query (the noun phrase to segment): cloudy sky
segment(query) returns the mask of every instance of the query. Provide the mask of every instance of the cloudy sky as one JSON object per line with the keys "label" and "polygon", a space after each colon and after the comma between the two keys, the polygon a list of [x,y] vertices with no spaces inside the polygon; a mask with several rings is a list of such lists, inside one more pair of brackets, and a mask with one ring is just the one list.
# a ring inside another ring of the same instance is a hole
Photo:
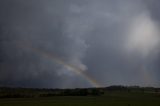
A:
{"label": "cloudy sky", "polygon": [[97,85],[101,86],[120,85],[128,85],[151,86],[160,87],[160,18],[160,0],[0,0],[0,86],[25,87],[57,88],[93,87]]}

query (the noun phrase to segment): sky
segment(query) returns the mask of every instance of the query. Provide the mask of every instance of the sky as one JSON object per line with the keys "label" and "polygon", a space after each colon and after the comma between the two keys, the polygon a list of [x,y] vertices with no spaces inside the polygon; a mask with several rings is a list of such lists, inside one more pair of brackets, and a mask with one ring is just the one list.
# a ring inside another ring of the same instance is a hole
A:
{"label": "sky", "polygon": [[160,0],[0,0],[0,86],[19,87],[48,88],[74,88],[97,87],[103,87],[112,85],[139,86],[147,86],[160,87],[160,44]]}

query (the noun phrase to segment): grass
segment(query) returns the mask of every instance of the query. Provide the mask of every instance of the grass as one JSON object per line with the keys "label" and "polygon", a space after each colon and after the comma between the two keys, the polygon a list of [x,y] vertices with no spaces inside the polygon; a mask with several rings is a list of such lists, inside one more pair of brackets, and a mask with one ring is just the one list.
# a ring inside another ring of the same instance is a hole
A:
{"label": "grass", "polygon": [[102,96],[57,96],[53,97],[37,98],[20,98],[0,99],[0,106],[160,106],[160,98],[159,94],[151,93],[133,92],[126,92],[115,91],[111,92],[104,92],[106,93]]}

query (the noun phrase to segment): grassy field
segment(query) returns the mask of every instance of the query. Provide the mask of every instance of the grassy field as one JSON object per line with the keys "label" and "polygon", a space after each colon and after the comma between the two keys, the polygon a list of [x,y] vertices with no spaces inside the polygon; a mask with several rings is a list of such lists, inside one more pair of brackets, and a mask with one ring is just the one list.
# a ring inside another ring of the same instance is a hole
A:
{"label": "grassy field", "polygon": [[41,97],[35,98],[12,98],[0,99],[0,106],[160,106],[160,96],[159,94],[151,93],[133,92],[119,92],[114,91],[112,92],[105,92],[105,94],[101,96],[59,96],[51,97],[39,98]]}

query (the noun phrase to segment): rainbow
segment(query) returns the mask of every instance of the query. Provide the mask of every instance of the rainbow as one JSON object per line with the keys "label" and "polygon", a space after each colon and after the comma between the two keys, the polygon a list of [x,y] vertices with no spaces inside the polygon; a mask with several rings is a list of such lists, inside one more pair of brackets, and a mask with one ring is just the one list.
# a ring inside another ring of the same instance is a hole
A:
{"label": "rainbow", "polygon": [[24,46],[21,45],[21,47],[29,49],[33,51],[34,52],[38,53],[46,58],[50,59],[58,64],[65,66],[67,68],[72,69],[70,70],[74,72],[74,73],[79,75],[87,80],[93,87],[98,87],[96,88],[100,87],[100,84],[93,78],[88,74],[87,75],[86,70],[83,70],[73,65],[66,62],[62,59],[52,53],[48,53],[43,51],[42,50],[31,47],[24,45],[26,46],[22,45]]}

